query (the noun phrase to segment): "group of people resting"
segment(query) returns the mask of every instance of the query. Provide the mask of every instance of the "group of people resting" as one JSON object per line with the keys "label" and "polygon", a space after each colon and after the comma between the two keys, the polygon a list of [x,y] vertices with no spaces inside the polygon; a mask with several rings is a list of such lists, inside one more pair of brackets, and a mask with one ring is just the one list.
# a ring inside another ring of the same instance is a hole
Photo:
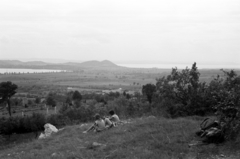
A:
{"label": "group of people resting", "polygon": [[88,133],[90,131],[100,132],[106,129],[113,128],[111,127],[117,126],[117,125],[120,121],[120,120],[117,114],[112,110],[110,111],[109,112],[110,117],[102,117],[98,114],[95,115],[95,121],[93,125],[85,131],[82,133]]}

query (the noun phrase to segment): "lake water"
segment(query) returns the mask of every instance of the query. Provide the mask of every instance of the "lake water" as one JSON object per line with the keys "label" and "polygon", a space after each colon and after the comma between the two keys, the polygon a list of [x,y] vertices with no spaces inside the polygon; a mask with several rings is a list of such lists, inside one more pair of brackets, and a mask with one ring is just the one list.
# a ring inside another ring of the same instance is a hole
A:
{"label": "lake water", "polygon": [[[192,66],[192,64],[162,64],[117,64],[118,66],[122,66],[132,68],[156,68],[171,69],[176,67],[180,69],[185,69],[186,67],[191,68]],[[198,70],[199,69],[223,69],[221,68],[226,69],[240,69],[240,65],[213,65],[199,64],[197,63]]]}
{"label": "lake water", "polygon": [[41,69],[23,69],[7,68],[0,68],[0,73],[3,73],[1,74],[6,73],[41,73],[56,72],[67,72],[64,70],[57,70]]}

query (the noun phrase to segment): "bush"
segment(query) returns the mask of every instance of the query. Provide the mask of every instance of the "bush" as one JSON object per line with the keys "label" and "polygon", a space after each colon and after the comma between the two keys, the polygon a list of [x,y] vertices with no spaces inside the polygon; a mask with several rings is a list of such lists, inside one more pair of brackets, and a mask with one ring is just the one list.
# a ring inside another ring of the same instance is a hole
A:
{"label": "bush", "polygon": [[14,133],[15,133],[15,132],[18,128],[17,120],[14,119],[16,118],[11,117],[10,118],[3,120],[1,120],[0,127],[0,133],[4,135],[9,135],[9,136]]}
{"label": "bush", "polygon": [[58,128],[60,128],[71,123],[69,118],[68,117],[61,114],[53,114],[47,117],[47,123],[49,123],[57,127]]}
{"label": "bush", "polygon": [[20,134],[25,133],[42,131],[44,129],[44,125],[46,122],[45,116],[43,114],[33,113],[32,116],[26,117],[11,117],[7,119],[1,119],[0,122],[0,133],[5,135],[9,135],[9,136],[14,133]]}
{"label": "bush", "polygon": [[227,140],[234,139],[237,137],[240,132],[240,108],[239,110],[240,104],[240,76],[237,76],[237,75],[233,70],[229,72],[223,71],[225,76],[225,80],[220,79],[219,77],[209,86],[212,86],[214,83],[214,87],[218,89],[214,90],[211,92],[213,107],[216,110],[220,120],[224,125],[223,127],[225,132],[224,135]]}
{"label": "bush", "polygon": [[75,107],[68,107],[61,110],[61,116],[65,117],[67,121],[68,120],[72,122],[77,121],[85,122],[91,120],[94,113],[94,109],[86,108],[83,106],[81,106],[77,108]]}
{"label": "bush", "polygon": [[32,125],[28,126],[29,127],[31,132],[35,132],[44,130],[44,124],[46,123],[46,119],[44,115],[39,113],[33,113],[29,120],[30,120],[30,124]]}

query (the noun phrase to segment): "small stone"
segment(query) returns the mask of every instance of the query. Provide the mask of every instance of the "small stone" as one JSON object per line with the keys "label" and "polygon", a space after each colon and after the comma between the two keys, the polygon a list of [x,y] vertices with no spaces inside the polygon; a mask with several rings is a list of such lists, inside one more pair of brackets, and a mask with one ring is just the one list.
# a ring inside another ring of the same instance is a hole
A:
{"label": "small stone", "polygon": [[152,115],[151,115],[146,118],[148,119],[156,119],[156,117]]}
{"label": "small stone", "polygon": [[95,146],[101,146],[102,144],[95,142],[94,141],[92,145]]}
{"label": "small stone", "polygon": [[90,146],[89,144],[89,149],[93,149],[98,148],[103,149],[107,146],[104,144],[102,144],[97,142],[93,142]]}
{"label": "small stone", "polygon": [[54,152],[51,156],[53,157],[57,156],[57,153]]}

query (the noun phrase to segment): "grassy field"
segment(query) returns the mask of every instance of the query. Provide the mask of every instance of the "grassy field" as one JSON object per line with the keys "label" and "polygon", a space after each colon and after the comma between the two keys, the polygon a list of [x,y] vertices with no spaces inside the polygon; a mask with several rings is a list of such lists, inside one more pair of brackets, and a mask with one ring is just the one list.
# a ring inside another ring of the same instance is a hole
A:
{"label": "grassy field", "polygon": [[220,158],[236,159],[240,157],[236,145],[232,146],[227,144],[223,145],[215,145],[213,144],[189,147],[189,143],[199,140],[194,136],[195,131],[199,129],[199,122],[203,119],[194,117],[190,118],[167,119],[150,116],[148,117],[133,119],[128,119],[125,124],[113,128],[99,133],[89,132],[87,135],[82,133],[90,124],[80,125],[68,126],[63,130],[55,134],[51,138],[39,140],[34,139],[30,140],[31,137],[28,134],[28,139],[25,143],[15,144],[11,144],[0,150],[0,158],[7,159],[15,158],[20,159],[48,159],[52,158],[65,159],[93,159],[98,158],[105,159],[109,158],[120,159],[124,158],[135,159],[141,158],[144,159],[148,158],[175,159],[202,159],[211,158],[215,159]]}
{"label": "grassy field", "polygon": [[[142,86],[148,83],[156,84],[156,78],[160,78],[167,75],[171,73],[171,69],[122,69],[118,70],[85,70],[73,72],[68,72],[62,73],[64,72],[54,73],[39,73],[33,74],[35,73],[23,74],[0,74],[0,81],[11,81],[19,86],[19,92],[27,92],[31,91],[33,93],[37,93],[51,90],[62,89],[66,89],[66,87],[77,87],[82,89],[91,90],[113,89],[120,88],[131,90],[141,90]],[[208,82],[210,81],[219,74],[223,75],[222,71],[216,69],[210,70],[204,69],[206,70],[199,70],[201,74],[200,80]],[[235,71],[239,74],[239,70]]]}
{"label": "grassy field", "polygon": [[145,75],[141,77],[133,75],[123,74],[118,74],[118,75],[106,73],[100,73],[102,74],[88,72],[86,73],[55,73],[33,74],[28,74],[6,75],[0,75],[0,81],[11,81],[19,86],[21,92],[25,92],[32,89],[32,86],[40,87],[47,86],[47,88],[43,88],[42,91],[50,90],[52,89],[56,89],[56,87],[62,88],[71,87],[76,87],[95,90],[96,89],[112,89],[121,88],[126,89],[137,90],[141,88],[141,86],[147,83],[151,83],[155,82],[156,77]]}
{"label": "grassy field", "polygon": [[[13,113],[12,114],[13,118],[15,116],[21,116],[25,115],[27,116],[31,116],[33,112],[35,113],[39,113],[47,115],[56,114],[59,110],[61,106],[56,106],[56,111],[55,113],[55,108],[51,107],[48,107],[48,111],[44,106],[34,106],[33,108],[33,106],[26,108],[25,108],[21,106],[12,106]],[[9,114],[7,109],[2,109],[0,112],[0,117],[9,117]]]}

